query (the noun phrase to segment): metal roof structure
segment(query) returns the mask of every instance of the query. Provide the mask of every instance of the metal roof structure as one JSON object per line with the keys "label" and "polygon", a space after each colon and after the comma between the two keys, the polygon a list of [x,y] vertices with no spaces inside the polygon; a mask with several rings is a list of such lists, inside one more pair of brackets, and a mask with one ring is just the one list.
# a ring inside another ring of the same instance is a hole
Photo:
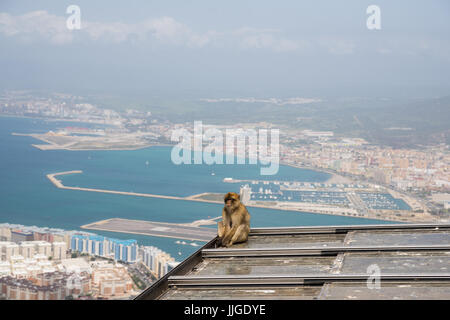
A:
{"label": "metal roof structure", "polygon": [[[385,224],[381,225],[366,225],[266,228],[255,228],[251,230],[248,242],[234,245],[230,248],[216,248],[217,237],[213,239],[167,274],[141,293],[136,299],[141,300],[167,300],[180,299],[184,300],[253,299],[261,300],[266,299],[450,299],[450,224]],[[379,287],[373,285],[376,275],[372,270],[378,270]]]}

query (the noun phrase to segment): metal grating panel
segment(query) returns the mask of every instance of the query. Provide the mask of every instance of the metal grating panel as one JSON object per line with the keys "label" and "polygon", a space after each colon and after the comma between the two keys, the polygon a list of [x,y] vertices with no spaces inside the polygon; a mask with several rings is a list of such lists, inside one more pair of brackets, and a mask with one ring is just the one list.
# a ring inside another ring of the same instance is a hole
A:
{"label": "metal grating panel", "polygon": [[[236,245],[231,248],[217,248],[213,240],[154,285],[143,292],[137,299],[296,299],[442,299],[450,299],[450,225],[417,224],[411,225],[405,224],[397,225],[384,225],[274,228],[262,228],[252,229],[248,242]],[[370,275],[367,268],[372,265],[377,265],[380,269],[381,290],[370,290],[366,282]]]}

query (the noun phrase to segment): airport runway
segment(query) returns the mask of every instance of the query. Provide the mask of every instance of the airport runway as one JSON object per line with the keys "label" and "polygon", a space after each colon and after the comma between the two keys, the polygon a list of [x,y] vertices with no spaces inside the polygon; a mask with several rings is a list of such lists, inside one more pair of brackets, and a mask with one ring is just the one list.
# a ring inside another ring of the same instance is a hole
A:
{"label": "airport runway", "polygon": [[146,235],[151,236],[164,237],[196,241],[209,241],[214,238],[217,234],[216,228],[208,228],[191,226],[173,223],[167,223],[147,221],[116,218],[111,218],[113,219],[103,220],[82,226],[81,228],[85,229],[106,231],[115,232]]}

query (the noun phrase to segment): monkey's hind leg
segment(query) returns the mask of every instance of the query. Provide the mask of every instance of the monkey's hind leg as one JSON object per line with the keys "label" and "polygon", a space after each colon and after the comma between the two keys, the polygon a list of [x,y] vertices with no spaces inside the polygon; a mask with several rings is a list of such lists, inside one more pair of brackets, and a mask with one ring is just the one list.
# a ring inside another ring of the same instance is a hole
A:
{"label": "monkey's hind leg", "polygon": [[225,227],[223,221],[219,221],[217,225],[218,227],[218,237],[221,238],[224,236],[225,232]]}
{"label": "monkey's hind leg", "polygon": [[224,238],[227,232],[227,230],[223,221],[219,221],[218,224],[218,238],[217,245],[220,246],[224,246]]}
{"label": "monkey's hind leg", "polygon": [[229,247],[235,243],[239,243],[244,242],[248,240],[249,229],[247,225],[240,225],[237,229],[235,233],[231,239],[226,245],[228,247]]}

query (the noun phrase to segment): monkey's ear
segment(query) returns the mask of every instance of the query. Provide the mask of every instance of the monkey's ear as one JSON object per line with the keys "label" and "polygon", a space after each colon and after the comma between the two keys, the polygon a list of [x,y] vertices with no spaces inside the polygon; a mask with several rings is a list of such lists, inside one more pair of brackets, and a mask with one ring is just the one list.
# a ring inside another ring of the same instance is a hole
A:
{"label": "monkey's ear", "polygon": [[240,199],[240,194],[237,194],[237,197],[239,201]]}

